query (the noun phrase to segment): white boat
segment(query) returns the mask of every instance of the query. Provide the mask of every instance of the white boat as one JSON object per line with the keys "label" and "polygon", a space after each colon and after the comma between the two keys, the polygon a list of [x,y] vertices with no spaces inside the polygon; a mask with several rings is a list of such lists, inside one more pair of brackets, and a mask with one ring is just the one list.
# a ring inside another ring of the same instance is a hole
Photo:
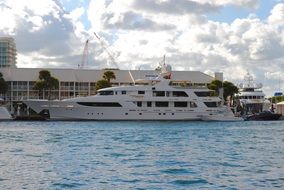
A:
{"label": "white boat", "polygon": [[175,86],[171,84],[175,83],[169,79],[165,79],[165,74],[160,74],[158,78],[152,79],[137,80],[135,86],[126,86],[112,87],[99,90],[97,95],[84,97],[77,97],[68,99],[48,101],[49,100],[29,100],[23,101],[26,105],[38,113],[45,111],[49,111],[50,119],[65,120],[195,120],[218,121],[238,121],[243,119],[234,116],[233,112],[228,107],[223,105],[220,97],[212,96],[213,92],[205,87]]}
{"label": "white boat", "polygon": [[239,99],[239,103],[243,110],[242,116],[243,115],[248,115],[262,112],[263,111],[268,111],[270,106],[270,104],[269,100],[265,99],[265,95],[261,89],[263,84],[259,83],[255,83],[253,79],[253,76],[248,72],[246,76],[244,78],[244,83],[239,84],[238,86],[240,90]]}
{"label": "white boat", "polygon": [[0,120],[11,120],[12,118],[11,114],[9,112],[6,107],[4,103],[4,101],[1,97],[0,99]]}

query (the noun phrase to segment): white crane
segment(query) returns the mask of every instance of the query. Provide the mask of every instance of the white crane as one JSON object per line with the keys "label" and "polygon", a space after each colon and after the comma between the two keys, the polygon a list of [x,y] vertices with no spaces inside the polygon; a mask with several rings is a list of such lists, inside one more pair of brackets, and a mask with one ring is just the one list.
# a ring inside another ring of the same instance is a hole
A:
{"label": "white crane", "polygon": [[108,49],[104,42],[103,43],[103,39],[102,41],[101,38],[94,32],[95,37],[97,38],[100,43],[100,44],[104,50],[105,50],[112,62],[114,66],[118,69],[119,68],[117,63],[116,63],[115,59]]}

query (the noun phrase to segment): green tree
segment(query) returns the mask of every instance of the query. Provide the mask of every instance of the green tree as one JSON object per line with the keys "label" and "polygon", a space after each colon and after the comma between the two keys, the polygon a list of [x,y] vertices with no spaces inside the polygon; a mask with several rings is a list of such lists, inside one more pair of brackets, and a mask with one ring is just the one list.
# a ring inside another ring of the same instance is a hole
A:
{"label": "green tree", "polygon": [[3,77],[2,73],[0,73],[0,94],[6,94],[6,93],[8,90],[8,85]]}
{"label": "green tree", "polygon": [[220,93],[218,92],[220,88],[223,88],[224,90],[223,97],[225,101],[229,95],[230,96],[233,97],[235,93],[236,95],[239,91],[238,87],[236,87],[233,83],[226,81],[223,82],[218,80],[214,80],[209,84],[207,86],[208,88],[215,91],[216,95],[217,95]]}
{"label": "green tree", "polygon": [[215,96],[217,96],[219,95],[219,89],[223,87],[223,85],[222,81],[218,80],[214,80],[209,84],[207,85],[208,89],[216,91],[214,93]]}
{"label": "green tree", "polygon": [[58,79],[52,76],[51,75],[49,71],[45,70],[41,70],[39,73],[39,80],[37,80],[33,87],[34,89],[39,90],[39,92],[43,94],[46,91],[48,91],[48,99],[50,99],[51,95],[51,91],[59,88],[59,83]]}
{"label": "green tree", "polygon": [[104,88],[111,87],[110,81],[109,83],[107,80],[100,80],[96,82],[96,90],[103,89]]}
{"label": "green tree", "polygon": [[224,100],[226,100],[228,96],[234,97],[234,95],[239,93],[239,91],[238,87],[233,84],[233,83],[226,81],[225,80],[223,84],[224,92],[224,96],[223,94]]}
{"label": "green tree", "polygon": [[103,79],[104,79],[110,83],[111,78],[112,79],[116,79],[116,77],[113,71],[105,71],[103,75]]}

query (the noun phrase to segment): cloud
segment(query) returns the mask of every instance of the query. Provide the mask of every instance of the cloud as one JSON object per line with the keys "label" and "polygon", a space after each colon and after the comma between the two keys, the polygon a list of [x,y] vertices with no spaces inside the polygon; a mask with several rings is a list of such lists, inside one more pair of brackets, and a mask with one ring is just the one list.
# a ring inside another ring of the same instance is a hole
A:
{"label": "cloud", "polygon": [[202,13],[213,12],[217,12],[219,9],[219,7],[211,3],[203,2],[205,3],[200,3],[195,1],[185,0],[146,0],[142,1],[138,0],[135,0],[133,6],[134,8],[149,11],[156,13],[161,13],[178,15],[191,14],[198,13],[198,14]]}
{"label": "cloud", "polygon": [[104,23],[104,28],[108,29],[112,29],[131,30],[142,30],[146,31],[151,30],[149,31],[167,30],[171,30],[175,29],[175,25],[171,24],[158,24],[158,23],[146,18],[143,18],[143,16],[139,14],[129,11],[130,12],[125,12],[124,14],[120,16],[121,18],[115,22],[110,22],[113,16],[113,14],[105,15],[103,15],[107,18],[105,24]]}
{"label": "cloud", "polygon": [[[12,0],[5,0],[1,6],[1,19],[5,16],[9,16],[8,22],[0,22],[2,23],[0,35],[7,35],[14,36],[17,46],[17,50],[19,54],[18,59],[18,65],[19,67],[31,65],[60,67],[60,65],[65,65],[64,60],[59,60],[63,56],[67,57],[77,55],[78,58],[78,49],[75,50],[75,47],[81,44],[81,39],[75,35],[75,23],[76,19],[72,20],[71,17],[75,18],[74,14],[67,15],[61,4],[56,1],[49,0],[37,1],[32,1],[30,0],[17,2]],[[79,58],[71,60],[70,65],[77,65],[80,60]]]}
{"label": "cloud", "polygon": [[268,18],[268,22],[271,24],[278,26],[283,26],[284,24],[284,3],[280,3],[278,4],[271,10],[271,14]]}
{"label": "cloud", "polygon": [[[89,39],[88,67],[96,68],[115,67],[102,45],[107,47],[122,69],[154,69],[165,53],[167,63],[171,64],[174,70],[197,70],[212,74],[217,71],[223,71],[226,80],[230,80],[236,83],[241,82],[248,69],[257,79],[269,86],[266,90],[273,91],[273,84],[276,80],[274,76],[275,72],[284,70],[284,58],[283,3],[275,4],[267,18],[261,20],[255,12],[246,18],[236,18],[230,23],[215,22],[211,20],[207,13],[217,13],[229,6],[236,6],[256,12],[259,6],[263,6],[259,0],[147,0],[143,1],[137,0],[90,0],[87,5],[79,3],[79,7],[68,12],[58,0],[28,1],[5,0],[0,5],[0,15],[2,19],[0,23],[0,35],[13,35],[16,40],[18,52],[18,67],[76,67],[81,64],[84,42]],[[93,36],[93,31],[99,34],[101,42]],[[83,21],[83,17],[91,24],[87,27]]]}

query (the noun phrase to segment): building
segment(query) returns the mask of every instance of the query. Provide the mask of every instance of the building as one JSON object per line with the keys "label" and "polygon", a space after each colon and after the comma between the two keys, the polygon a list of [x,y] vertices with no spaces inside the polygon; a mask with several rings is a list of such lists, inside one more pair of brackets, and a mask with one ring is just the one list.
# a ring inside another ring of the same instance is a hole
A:
{"label": "building", "polygon": [[[24,68],[1,68],[2,73],[9,86],[8,92],[6,95],[5,100],[10,103],[11,109],[18,103],[25,99],[34,99],[47,98],[46,96],[40,97],[38,90],[34,90],[33,86],[38,79],[40,70],[46,70],[50,71],[51,75],[59,80],[59,89],[52,91],[51,99],[57,99],[59,100],[79,96],[87,96],[96,94],[95,86],[97,81],[102,79],[103,74],[106,70],[74,69],[68,69]],[[158,76],[158,72],[154,70],[112,70],[117,78],[111,81],[112,86],[127,85],[134,85],[136,80],[139,79],[154,78]],[[191,86],[204,86],[216,78],[198,71],[172,71],[172,78],[175,83]],[[219,72],[216,76],[219,81],[221,77]]]}
{"label": "building", "polygon": [[17,55],[16,49],[16,45],[14,39],[10,37],[0,37],[0,68],[11,67],[16,67],[16,53]]}
{"label": "building", "polygon": [[277,103],[276,106],[276,110],[275,111],[276,113],[284,115],[284,101]]}

